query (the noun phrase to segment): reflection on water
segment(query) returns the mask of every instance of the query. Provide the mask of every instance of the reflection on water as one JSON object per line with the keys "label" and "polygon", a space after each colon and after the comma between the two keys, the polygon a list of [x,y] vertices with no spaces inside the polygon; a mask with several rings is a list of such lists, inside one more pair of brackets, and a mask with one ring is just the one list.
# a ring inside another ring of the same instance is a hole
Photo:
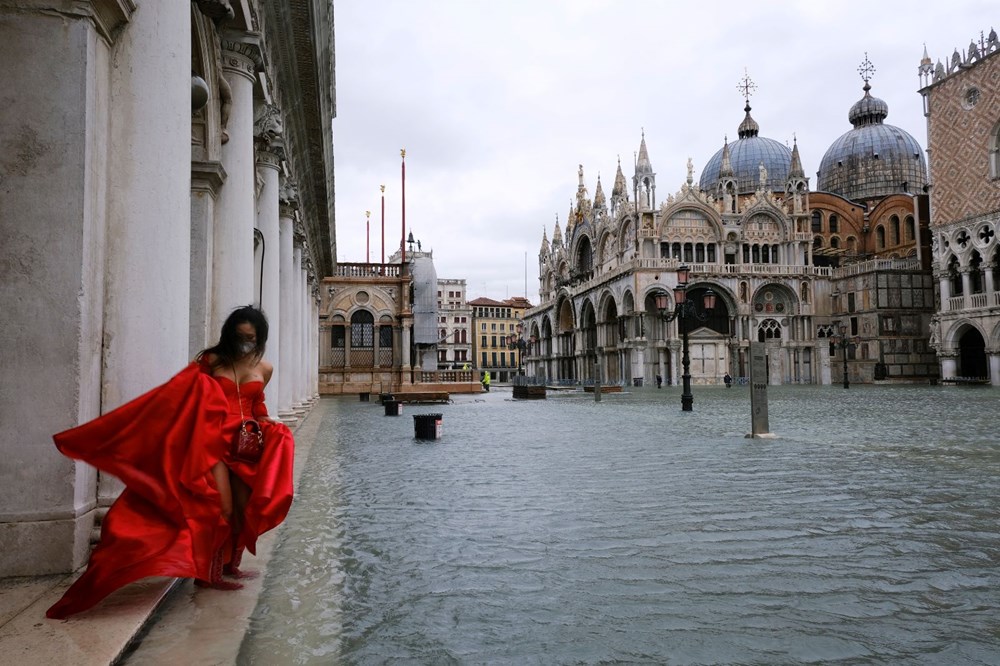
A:
{"label": "reflection on water", "polygon": [[[770,417],[777,440],[749,440],[749,390],[696,387],[695,412],[681,413],[677,388],[608,395],[597,405],[591,396],[558,394],[540,402],[513,402],[508,391],[458,398],[452,406],[407,407],[402,418],[384,417],[382,407],[345,398],[321,402],[322,426],[240,656],[241,663],[595,663],[611,661],[671,663],[1000,664],[1000,544],[998,536],[1000,462],[994,390],[920,387],[771,387]],[[444,439],[429,444],[414,441],[411,413],[444,412]]]}

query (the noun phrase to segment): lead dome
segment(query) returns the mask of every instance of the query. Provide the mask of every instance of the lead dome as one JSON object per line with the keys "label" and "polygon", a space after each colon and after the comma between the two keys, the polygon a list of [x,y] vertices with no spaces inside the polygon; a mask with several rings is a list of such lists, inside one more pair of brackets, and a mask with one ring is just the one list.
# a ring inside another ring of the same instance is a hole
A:
{"label": "lead dome", "polygon": [[699,183],[700,190],[708,192],[715,191],[720,181],[720,171],[723,166],[723,156],[728,146],[730,163],[738,194],[745,194],[755,192],[760,183],[760,164],[767,170],[766,187],[773,191],[784,192],[793,156],[789,147],[775,140],[759,136],[759,126],[750,114],[751,108],[748,102],[744,109],[746,115],[738,130],[739,139],[732,144],[728,144],[713,155],[704,168]]}
{"label": "lead dome", "polygon": [[901,128],[883,123],[888,114],[888,106],[886,102],[870,94],[871,86],[866,79],[864,87],[864,96],[851,107],[848,117],[854,128],[841,136],[832,143],[822,159],[817,176],[817,189],[837,194],[851,200],[861,201],[884,197],[894,193],[921,192],[927,181],[927,172],[922,148],[915,138]]}

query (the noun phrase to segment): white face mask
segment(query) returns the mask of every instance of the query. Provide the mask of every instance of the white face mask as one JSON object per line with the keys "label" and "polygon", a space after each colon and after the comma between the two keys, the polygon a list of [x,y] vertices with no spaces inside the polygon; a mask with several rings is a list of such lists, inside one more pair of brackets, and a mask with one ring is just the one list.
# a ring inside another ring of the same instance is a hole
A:
{"label": "white face mask", "polygon": [[254,351],[256,346],[255,343],[245,340],[243,340],[238,344],[237,349],[240,355],[243,356],[247,355]]}

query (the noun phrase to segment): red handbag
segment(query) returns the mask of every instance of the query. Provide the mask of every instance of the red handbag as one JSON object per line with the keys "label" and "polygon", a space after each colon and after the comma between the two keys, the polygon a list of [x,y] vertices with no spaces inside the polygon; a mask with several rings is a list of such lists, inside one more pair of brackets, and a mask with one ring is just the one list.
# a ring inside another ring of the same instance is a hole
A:
{"label": "red handbag", "polygon": [[[242,403],[239,387],[238,377],[236,384],[241,416],[241,424],[232,443],[232,455],[237,460],[250,463],[256,463],[261,459],[264,448],[264,442],[263,433],[259,422],[254,419],[246,419],[243,414]],[[235,368],[233,377],[236,378]]]}

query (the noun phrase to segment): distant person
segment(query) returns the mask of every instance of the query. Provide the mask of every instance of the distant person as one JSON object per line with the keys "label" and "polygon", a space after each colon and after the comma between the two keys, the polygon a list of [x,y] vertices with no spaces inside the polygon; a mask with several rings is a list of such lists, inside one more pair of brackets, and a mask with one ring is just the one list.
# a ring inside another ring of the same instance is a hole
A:
{"label": "distant person", "polygon": [[662,377],[660,374],[656,374],[655,378],[656,384],[656,389],[660,389],[662,385]]}
{"label": "distant person", "polygon": [[470,370],[470,366],[468,362],[466,362],[463,366],[462,370],[464,371],[468,371]]}
{"label": "distant person", "polygon": [[490,380],[491,382],[490,374],[488,370],[486,370],[483,377],[482,382],[483,387],[485,391],[490,392]]}
{"label": "distant person", "polygon": [[727,372],[724,376],[723,380],[726,387],[727,388],[731,388],[731,387],[733,380],[729,373]]}

